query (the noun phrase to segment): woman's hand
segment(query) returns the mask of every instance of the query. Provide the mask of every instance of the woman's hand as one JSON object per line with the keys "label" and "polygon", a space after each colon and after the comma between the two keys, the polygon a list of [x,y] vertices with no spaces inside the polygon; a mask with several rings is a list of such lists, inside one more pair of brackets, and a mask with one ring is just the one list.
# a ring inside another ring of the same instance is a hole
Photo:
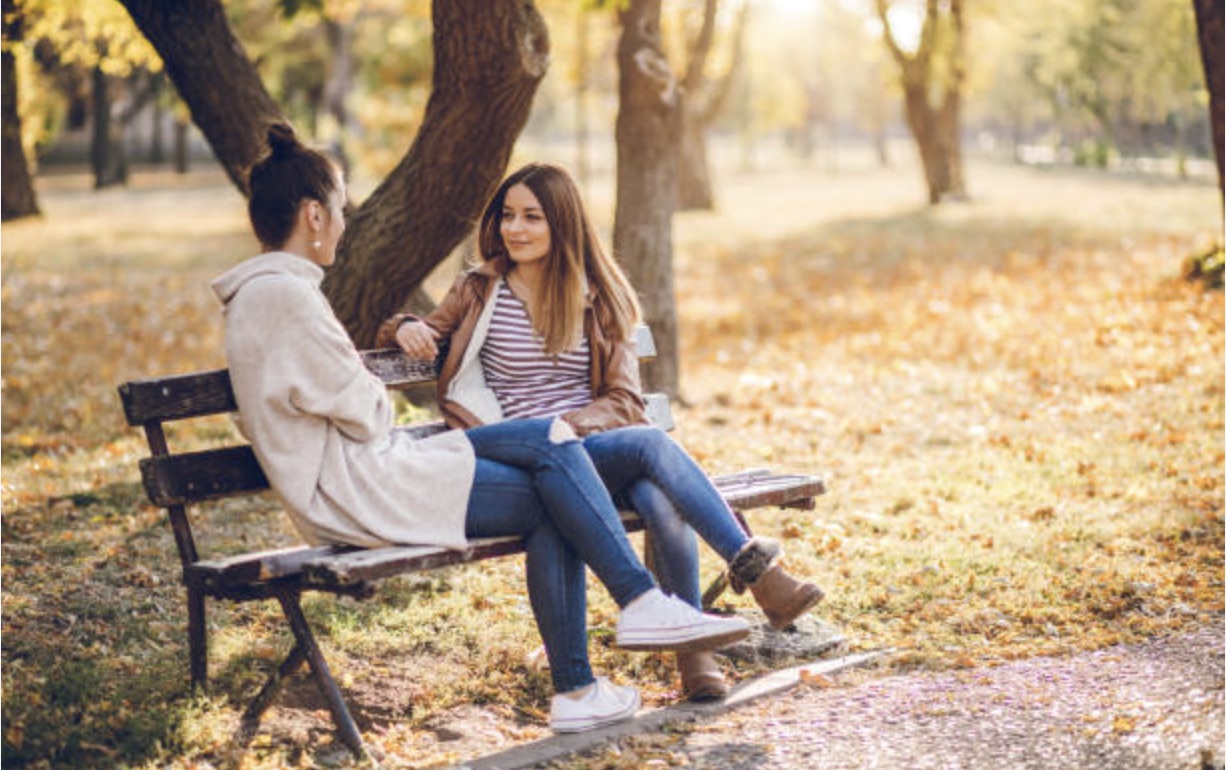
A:
{"label": "woman's hand", "polygon": [[404,352],[412,357],[424,360],[433,360],[438,354],[438,349],[436,341],[439,337],[439,333],[421,321],[409,321],[400,325],[395,336],[397,342]]}

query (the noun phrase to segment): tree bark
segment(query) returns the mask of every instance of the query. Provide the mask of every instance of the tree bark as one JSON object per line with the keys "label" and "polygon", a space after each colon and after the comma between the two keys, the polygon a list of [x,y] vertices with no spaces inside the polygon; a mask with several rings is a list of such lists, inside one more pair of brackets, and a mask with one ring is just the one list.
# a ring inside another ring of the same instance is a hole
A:
{"label": "tree bark", "polygon": [[0,117],[0,142],[0,219],[7,221],[40,214],[29,162],[25,152],[22,124],[18,103],[18,82],[15,58],[9,47],[20,42],[24,33],[22,20],[12,0],[3,0],[3,36],[6,44],[0,55],[0,98],[2,113]]}
{"label": "tree bark", "polygon": [[707,147],[708,124],[688,106],[688,97],[687,106],[683,111],[677,180],[677,211],[709,211],[715,209],[715,199]]}
{"label": "tree bark", "polygon": [[619,88],[619,109],[616,121],[617,185],[613,248],[640,295],[646,322],[652,327],[659,355],[645,370],[644,387],[676,395],[679,388],[679,359],[672,258],[672,218],[676,205],[676,178],[683,103],[681,92],[662,50],[660,35],[660,0],[631,0],[619,14],[622,31],[618,46]]}
{"label": "tree bark", "polygon": [[964,172],[961,133],[961,115],[962,93],[965,80],[965,63],[966,35],[961,0],[950,0],[949,11],[953,39],[950,44],[949,79],[946,84],[938,120],[940,142],[946,168],[948,185],[943,195],[955,198],[965,198],[967,194]]}
{"label": "tree bark", "polygon": [[742,4],[731,36],[732,58],[729,68],[720,78],[713,80],[705,70],[714,42],[715,22],[720,0],[705,0],[702,24],[698,33],[688,47],[687,68],[681,84],[684,95],[678,173],[678,190],[677,211],[710,210],[716,205],[707,149],[707,137],[711,125],[723,109],[740,66],[749,4]]}
{"label": "tree bark", "polygon": [[166,112],[163,97],[165,78],[163,74],[158,73],[155,77],[151,123],[149,161],[152,165],[159,166],[166,162],[165,144],[165,134]]}
{"label": "tree bark", "polygon": [[1196,17],[1199,45],[1209,99],[1210,117],[1212,125],[1220,194],[1226,198],[1223,171],[1224,143],[1224,110],[1224,58],[1223,54],[1224,38],[1224,5],[1222,0],[1193,0]]}
{"label": "tree bark", "polygon": [[[548,65],[549,42],[545,22],[531,0],[450,0],[434,3],[434,86],[421,129],[404,159],[352,215],[334,267],[324,281],[324,290],[358,347],[371,345],[380,322],[412,298],[421,305],[429,300],[416,288],[470,231],[506,170],[513,144],[527,119],[533,95]],[[285,119],[228,25],[220,0],[120,0],[161,56],[171,78],[217,157],[238,188],[246,193],[245,172],[263,151],[267,123]]]}
{"label": "tree bark", "polygon": [[323,19],[330,54],[331,54],[327,79],[324,85],[323,96],[325,111],[333,118],[336,133],[331,151],[347,172],[351,166],[346,147],[346,141],[350,128],[350,119],[348,107],[348,96],[353,87],[355,66],[352,52],[353,32],[353,21],[340,21],[332,19]]}
{"label": "tree bark", "polygon": [[907,123],[917,147],[926,181],[929,203],[935,205],[948,198],[966,198],[966,185],[963,173],[960,130],[961,92],[965,75],[964,53],[965,45],[961,0],[949,0],[950,32],[954,37],[949,47],[948,80],[941,84],[942,95],[939,106],[933,104],[932,95],[934,91],[932,58],[935,54],[940,12],[938,0],[927,0],[918,49],[912,55],[901,50],[893,36],[886,0],[876,0],[877,14],[884,28],[883,38],[889,51],[899,67],[901,84],[904,92],[904,110]]}
{"label": "tree bark", "polygon": [[[407,155],[354,214],[338,255],[337,267],[325,279],[324,290],[359,347],[372,344],[379,325],[388,315],[404,306],[417,286],[470,232],[505,173],[515,141],[528,118],[533,97],[548,65],[549,42],[546,24],[533,3],[520,0],[449,0],[434,3],[434,79],[422,126]],[[420,292],[413,302],[424,301]]]}
{"label": "tree bark", "polygon": [[190,124],[182,119],[177,118],[174,122],[174,166],[177,174],[187,174],[190,170],[190,151],[189,140]]}
{"label": "tree bark", "polygon": [[590,181],[590,167],[589,163],[590,145],[588,125],[588,102],[590,59],[590,12],[584,3],[576,8],[576,41],[575,137],[576,143],[575,176],[580,187],[585,189]]}
{"label": "tree bark", "polygon": [[266,90],[254,66],[233,33],[220,0],[120,0],[140,30],[162,58],[166,71],[231,181],[246,195],[246,172],[264,151],[267,124],[284,119],[283,113]]}

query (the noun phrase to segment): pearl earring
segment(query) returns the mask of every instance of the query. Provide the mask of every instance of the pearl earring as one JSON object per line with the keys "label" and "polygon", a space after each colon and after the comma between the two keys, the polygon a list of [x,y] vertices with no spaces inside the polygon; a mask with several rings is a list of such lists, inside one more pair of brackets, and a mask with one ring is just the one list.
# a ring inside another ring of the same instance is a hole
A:
{"label": "pearl earring", "polygon": [[312,244],[313,248],[318,249],[322,246],[322,241],[318,240],[312,242]]}

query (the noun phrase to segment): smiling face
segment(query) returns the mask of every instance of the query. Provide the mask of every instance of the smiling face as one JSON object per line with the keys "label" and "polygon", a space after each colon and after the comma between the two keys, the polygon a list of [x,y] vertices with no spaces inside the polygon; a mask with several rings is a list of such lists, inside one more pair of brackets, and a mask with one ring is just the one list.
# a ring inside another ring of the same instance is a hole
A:
{"label": "smiling face", "polygon": [[503,243],[510,258],[516,264],[539,262],[549,254],[551,247],[551,230],[540,203],[535,194],[525,184],[517,184],[508,189],[504,199],[499,230]]}

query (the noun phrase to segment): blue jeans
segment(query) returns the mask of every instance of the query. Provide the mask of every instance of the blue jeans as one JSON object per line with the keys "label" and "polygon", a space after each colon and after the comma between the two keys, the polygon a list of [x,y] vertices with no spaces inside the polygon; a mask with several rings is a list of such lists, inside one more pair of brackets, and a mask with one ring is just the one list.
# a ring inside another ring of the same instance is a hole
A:
{"label": "blue jeans", "polygon": [[583,439],[583,444],[611,494],[641,515],[652,538],[656,573],[662,589],[699,608],[702,602],[698,573],[698,554],[695,532],[726,561],[730,561],[748,541],[748,537],[720,494],[705,473],[680,445],[658,428],[647,426],[632,426],[589,435]]}
{"label": "blue jeans", "polygon": [[555,690],[562,694],[594,682],[587,655],[585,563],[590,566],[621,608],[656,584],[633,550],[612,501],[582,443],[575,439],[556,442],[548,438],[553,419],[513,420],[466,431],[478,458],[465,527],[470,537],[524,535],[527,547],[527,582],[530,601],[548,656]]}

